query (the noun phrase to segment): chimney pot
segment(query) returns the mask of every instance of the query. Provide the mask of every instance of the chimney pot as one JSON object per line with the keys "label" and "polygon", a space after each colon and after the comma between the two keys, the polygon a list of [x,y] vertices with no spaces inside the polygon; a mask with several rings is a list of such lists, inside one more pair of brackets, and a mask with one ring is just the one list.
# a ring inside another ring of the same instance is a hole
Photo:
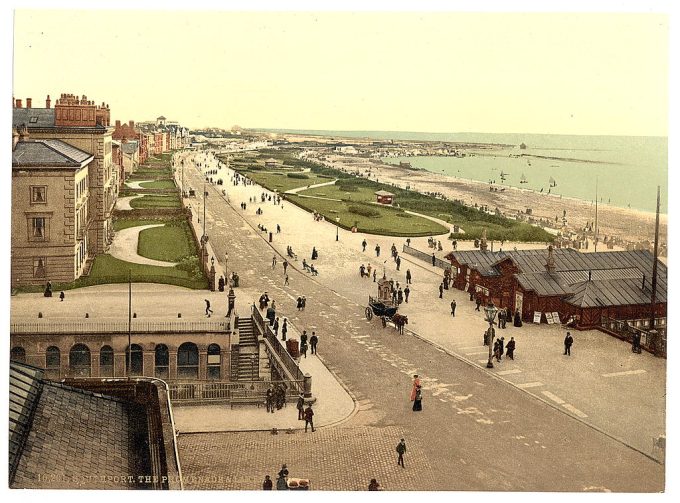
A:
{"label": "chimney pot", "polygon": [[20,99],[16,99],[16,108],[22,108],[22,100]]}
{"label": "chimney pot", "polygon": [[115,123],[116,128],[120,128],[121,124],[121,121],[120,120],[116,120]]}
{"label": "chimney pot", "polygon": [[51,108],[51,100],[49,95],[47,95],[46,102],[46,108],[49,109]]}
{"label": "chimney pot", "polygon": [[28,108],[32,108],[32,98],[27,98],[26,101],[26,107]]}

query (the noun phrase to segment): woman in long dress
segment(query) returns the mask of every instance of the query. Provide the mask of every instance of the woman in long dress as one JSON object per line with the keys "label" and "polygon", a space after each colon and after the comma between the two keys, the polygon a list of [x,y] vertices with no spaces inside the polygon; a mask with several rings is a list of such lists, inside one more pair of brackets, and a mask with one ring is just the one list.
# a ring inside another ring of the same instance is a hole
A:
{"label": "woman in long dress", "polygon": [[417,389],[421,386],[420,380],[418,375],[417,374],[412,377],[414,378],[410,398],[411,401],[414,401],[415,399]]}
{"label": "woman in long dress", "polygon": [[417,387],[413,406],[413,411],[422,411],[422,394],[421,387],[419,386]]}

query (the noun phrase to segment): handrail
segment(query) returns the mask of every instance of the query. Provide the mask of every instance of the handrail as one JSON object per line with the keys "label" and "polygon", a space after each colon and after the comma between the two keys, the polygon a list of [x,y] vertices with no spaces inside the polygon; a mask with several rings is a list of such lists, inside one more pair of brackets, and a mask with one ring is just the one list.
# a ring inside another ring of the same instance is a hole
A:
{"label": "handrail", "polygon": [[[71,333],[75,334],[86,333],[128,333],[128,321],[57,321],[44,318],[40,321],[23,321],[10,323],[10,334],[42,334]],[[133,332],[225,332],[230,330],[231,325],[229,320],[221,321],[210,321],[206,320],[194,321],[160,321],[132,320],[130,327]]]}

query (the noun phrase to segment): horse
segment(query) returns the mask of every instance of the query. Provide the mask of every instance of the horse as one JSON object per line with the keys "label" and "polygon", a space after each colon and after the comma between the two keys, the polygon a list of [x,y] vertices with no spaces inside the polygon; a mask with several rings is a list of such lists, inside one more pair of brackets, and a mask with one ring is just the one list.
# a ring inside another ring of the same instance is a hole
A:
{"label": "horse", "polygon": [[392,321],[394,324],[399,333],[403,335],[404,331],[404,325],[408,324],[408,317],[404,315],[396,314],[392,317]]}

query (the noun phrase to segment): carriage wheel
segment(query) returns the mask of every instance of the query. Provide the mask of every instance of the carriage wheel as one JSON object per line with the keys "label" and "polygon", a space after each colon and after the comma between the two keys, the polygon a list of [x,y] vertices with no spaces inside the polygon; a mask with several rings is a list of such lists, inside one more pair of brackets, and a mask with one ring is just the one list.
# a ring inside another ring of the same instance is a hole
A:
{"label": "carriage wheel", "polygon": [[370,321],[372,319],[373,313],[371,308],[370,307],[366,307],[365,312],[366,319]]}

